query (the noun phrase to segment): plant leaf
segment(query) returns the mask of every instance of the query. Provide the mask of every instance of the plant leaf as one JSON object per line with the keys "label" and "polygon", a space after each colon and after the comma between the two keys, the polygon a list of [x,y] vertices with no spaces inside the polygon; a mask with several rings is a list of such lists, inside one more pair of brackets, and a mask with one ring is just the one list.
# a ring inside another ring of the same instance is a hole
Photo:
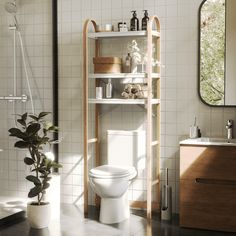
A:
{"label": "plant leaf", "polygon": [[43,190],[44,190],[50,187],[50,184],[46,182],[46,183],[43,184]]}
{"label": "plant leaf", "polygon": [[42,137],[44,138],[41,138],[40,142],[41,144],[45,144],[49,142],[47,141],[51,140],[47,137]]}
{"label": "plant leaf", "polygon": [[14,146],[18,148],[23,148],[21,149],[28,148],[29,147],[29,143],[24,141],[17,141]]}
{"label": "plant leaf", "polygon": [[41,174],[45,174],[46,173],[46,169],[41,167],[39,168],[38,169],[38,170]]}
{"label": "plant leaf", "polygon": [[28,157],[25,157],[24,159],[24,163],[27,165],[33,165],[35,163],[33,159]]}
{"label": "plant leaf", "polygon": [[26,121],[27,117],[28,114],[26,113],[24,113],[21,117],[22,120],[25,121]]}
{"label": "plant leaf", "polygon": [[26,175],[26,179],[31,182],[32,182],[36,185],[42,184],[41,183],[41,182],[37,177],[32,175],[28,175],[27,177]]}
{"label": "plant leaf", "polygon": [[61,164],[54,162],[52,162],[51,165],[53,168],[62,168],[63,166]]}
{"label": "plant leaf", "polygon": [[33,120],[38,121],[38,117],[33,115],[29,115],[29,118],[30,116]]}
{"label": "plant leaf", "polygon": [[42,175],[42,176],[39,177],[44,179],[42,180],[45,182],[51,181],[50,180],[53,178],[51,177],[46,177]]}
{"label": "plant leaf", "polygon": [[28,197],[31,198],[32,198],[38,195],[42,190],[41,186],[34,186],[36,187],[32,188],[28,194]]}
{"label": "plant leaf", "polygon": [[26,126],[26,124],[25,120],[19,119],[17,119],[17,122],[23,126]]}
{"label": "plant leaf", "polygon": [[57,126],[52,126],[48,128],[48,131],[53,131],[57,132],[59,129]]}
{"label": "plant leaf", "polygon": [[40,114],[39,112],[38,118],[40,119],[47,115],[51,113],[52,112],[41,112]]}
{"label": "plant leaf", "polygon": [[39,123],[34,123],[30,125],[29,125],[26,130],[26,131],[29,136],[33,136],[34,135],[40,130],[41,126]]}
{"label": "plant leaf", "polygon": [[18,138],[23,139],[27,137],[28,136],[19,129],[17,128],[12,128],[8,130],[10,134],[10,136],[13,136]]}

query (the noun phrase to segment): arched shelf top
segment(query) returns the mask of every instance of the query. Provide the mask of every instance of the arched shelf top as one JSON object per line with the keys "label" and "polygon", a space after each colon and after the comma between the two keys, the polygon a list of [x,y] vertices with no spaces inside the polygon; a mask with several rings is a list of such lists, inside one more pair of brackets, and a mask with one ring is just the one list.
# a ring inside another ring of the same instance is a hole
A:
{"label": "arched shelf top", "polygon": [[157,16],[155,15],[154,15],[149,18],[148,27],[150,27],[151,32],[152,30],[153,23],[157,24],[156,25],[156,31],[160,32],[160,22]]}
{"label": "arched shelf top", "polygon": [[93,28],[94,26],[94,31],[97,32],[97,25],[95,20],[91,19],[87,19],[84,24],[83,31],[83,33],[84,35],[88,33],[89,26],[92,22]]}

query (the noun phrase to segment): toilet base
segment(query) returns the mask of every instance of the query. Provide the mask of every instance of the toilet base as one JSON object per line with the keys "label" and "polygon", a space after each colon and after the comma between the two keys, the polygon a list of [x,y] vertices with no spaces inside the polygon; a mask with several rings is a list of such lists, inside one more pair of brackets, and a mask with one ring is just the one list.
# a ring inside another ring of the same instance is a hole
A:
{"label": "toilet base", "polygon": [[100,216],[99,219],[100,222],[106,224],[111,224],[118,223],[127,219],[130,217],[130,211],[128,198],[128,194],[126,192],[122,197],[118,198],[101,198]]}

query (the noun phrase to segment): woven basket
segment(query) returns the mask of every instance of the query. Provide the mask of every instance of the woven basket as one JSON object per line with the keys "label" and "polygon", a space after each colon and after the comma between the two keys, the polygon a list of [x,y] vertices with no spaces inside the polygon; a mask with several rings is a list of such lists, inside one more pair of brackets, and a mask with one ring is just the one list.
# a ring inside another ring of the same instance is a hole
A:
{"label": "woven basket", "polygon": [[121,58],[117,57],[95,57],[97,58],[93,58],[94,68],[94,73],[121,73],[121,68],[122,62]]}

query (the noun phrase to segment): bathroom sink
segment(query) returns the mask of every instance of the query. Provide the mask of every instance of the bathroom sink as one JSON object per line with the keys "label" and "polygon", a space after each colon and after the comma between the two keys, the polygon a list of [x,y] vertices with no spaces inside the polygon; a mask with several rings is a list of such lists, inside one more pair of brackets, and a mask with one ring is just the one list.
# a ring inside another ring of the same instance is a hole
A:
{"label": "bathroom sink", "polygon": [[230,139],[230,140],[222,138],[213,138],[201,137],[203,138],[198,138],[198,142],[210,142],[225,143],[236,143],[236,139]]}
{"label": "bathroom sink", "polygon": [[204,137],[200,137],[202,138],[191,139],[187,139],[180,142],[180,144],[185,145],[210,145],[227,146],[236,146],[236,139],[232,139],[230,140],[223,138],[218,138]]}

